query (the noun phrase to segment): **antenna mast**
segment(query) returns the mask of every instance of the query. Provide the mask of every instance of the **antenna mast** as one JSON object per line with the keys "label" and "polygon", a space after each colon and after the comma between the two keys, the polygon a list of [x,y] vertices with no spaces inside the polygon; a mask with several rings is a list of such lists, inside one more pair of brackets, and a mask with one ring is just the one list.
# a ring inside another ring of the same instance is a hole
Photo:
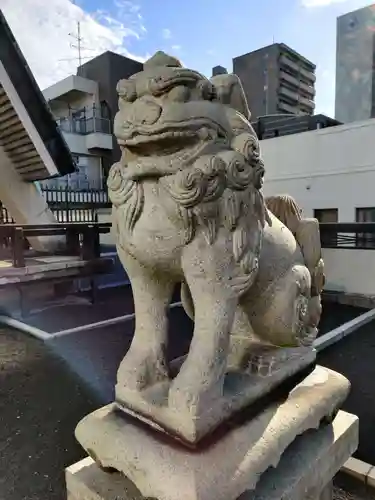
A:
{"label": "antenna mast", "polygon": [[68,33],[70,34],[68,35],[76,39],[77,41],[77,45],[71,44],[72,49],[73,48],[75,48],[78,50],[78,54],[79,66],[83,65],[82,64],[82,54],[81,56],[82,47],[81,42],[82,44],[83,39],[81,36],[81,25],[79,20],[77,23],[77,34]]}

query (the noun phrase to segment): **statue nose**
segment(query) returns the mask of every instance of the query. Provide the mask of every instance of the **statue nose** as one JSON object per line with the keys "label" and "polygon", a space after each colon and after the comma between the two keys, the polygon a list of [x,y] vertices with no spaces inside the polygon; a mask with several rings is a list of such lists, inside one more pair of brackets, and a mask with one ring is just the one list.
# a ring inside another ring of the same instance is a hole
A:
{"label": "statue nose", "polygon": [[140,125],[144,124],[151,125],[155,123],[159,118],[161,114],[162,109],[155,101],[139,99],[133,103],[132,108],[132,121],[134,125]]}

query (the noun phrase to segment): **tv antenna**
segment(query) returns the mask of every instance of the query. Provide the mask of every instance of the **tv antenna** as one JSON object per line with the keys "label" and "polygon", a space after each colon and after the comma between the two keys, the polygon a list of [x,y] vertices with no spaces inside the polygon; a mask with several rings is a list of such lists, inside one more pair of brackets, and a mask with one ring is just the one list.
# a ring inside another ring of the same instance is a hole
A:
{"label": "tv antenna", "polygon": [[75,39],[77,43],[75,44],[71,43],[70,46],[72,48],[77,49],[78,53],[78,57],[63,59],[58,60],[61,61],[67,61],[71,60],[78,59],[79,65],[80,67],[82,64],[82,60],[85,59],[89,59],[92,57],[82,57],[82,51],[85,50],[94,50],[95,52],[95,49],[87,48],[82,46],[83,38],[81,35],[81,24],[79,20],[77,23],[77,32],[75,33],[69,33],[69,36]]}
{"label": "tv antenna", "polygon": [[77,23],[77,34],[71,33],[69,33],[69,36],[73,37],[77,42],[77,45],[71,44],[73,43],[70,44],[71,48],[75,48],[78,50],[78,54],[79,66],[81,66],[82,58],[81,54],[82,48],[81,44],[83,40],[83,38],[81,36],[81,24],[79,20]]}

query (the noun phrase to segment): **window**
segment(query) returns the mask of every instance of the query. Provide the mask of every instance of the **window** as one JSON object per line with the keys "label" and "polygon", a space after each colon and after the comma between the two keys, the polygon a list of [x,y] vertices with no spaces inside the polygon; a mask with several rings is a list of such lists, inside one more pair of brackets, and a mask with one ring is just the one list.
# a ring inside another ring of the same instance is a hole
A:
{"label": "window", "polygon": [[[361,223],[368,223],[375,222],[375,207],[362,207],[360,208],[356,208],[356,222]],[[360,248],[375,248],[375,235],[373,231],[369,233],[358,233],[356,240],[356,246]]]}
{"label": "window", "polygon": [[[314,217],[321,223],[338,223],[338,208],[329,208],[327,209],[314,209]],[[320,235],[321,233],[321,245],[324,249],[324,247],[337,247],[337,231],[328,230],[323,232],[321,228]]]}
{"label": "window", "polygon": [[334,223],[338,222],[338,209],[336,208],[331,208],[329,209],[315,209],[314,212],[314,217],[321,223]]}
{"label": "window", "polygon": [[364,208],[356,208],[356,222],[375,222],[375,207],[366,207]]}

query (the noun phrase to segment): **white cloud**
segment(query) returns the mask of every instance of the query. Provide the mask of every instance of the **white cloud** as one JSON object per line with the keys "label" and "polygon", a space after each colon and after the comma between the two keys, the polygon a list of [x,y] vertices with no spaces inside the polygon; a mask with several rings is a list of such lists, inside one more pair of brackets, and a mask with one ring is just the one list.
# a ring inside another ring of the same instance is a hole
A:
{"label": "white cloud", "polygon": [[180,51],[182,47],[180,46],[182,45],[172,45],[172,50],[176,51]]}
{"label": "white cloud", "polygon": [[68,34],[77,32],[77,20],[81,23],[82,46],[89,50],[82,50],[83,62],[107,50],[113,51],[138,60],[144,60],[144,58],[129,52],[126,47],[128,38],[139,38],[145,35],[146,30],[138,5],[126,0],[115,0],[116,18],[104,11],[99,11],[93,14],[89,14],[69,0],[0,0],[0,6],[26,59],[40,86],[43,89],[71,74],[75,74],[78,65],[77,50],[70,47],[71,42],[76,45],[75,40]]}
{"label": "white cloud", "polygon": [[164,39],[170,39],[172,36],[171,30],[166,28],[164,30],[163,28],[162,35]]}

